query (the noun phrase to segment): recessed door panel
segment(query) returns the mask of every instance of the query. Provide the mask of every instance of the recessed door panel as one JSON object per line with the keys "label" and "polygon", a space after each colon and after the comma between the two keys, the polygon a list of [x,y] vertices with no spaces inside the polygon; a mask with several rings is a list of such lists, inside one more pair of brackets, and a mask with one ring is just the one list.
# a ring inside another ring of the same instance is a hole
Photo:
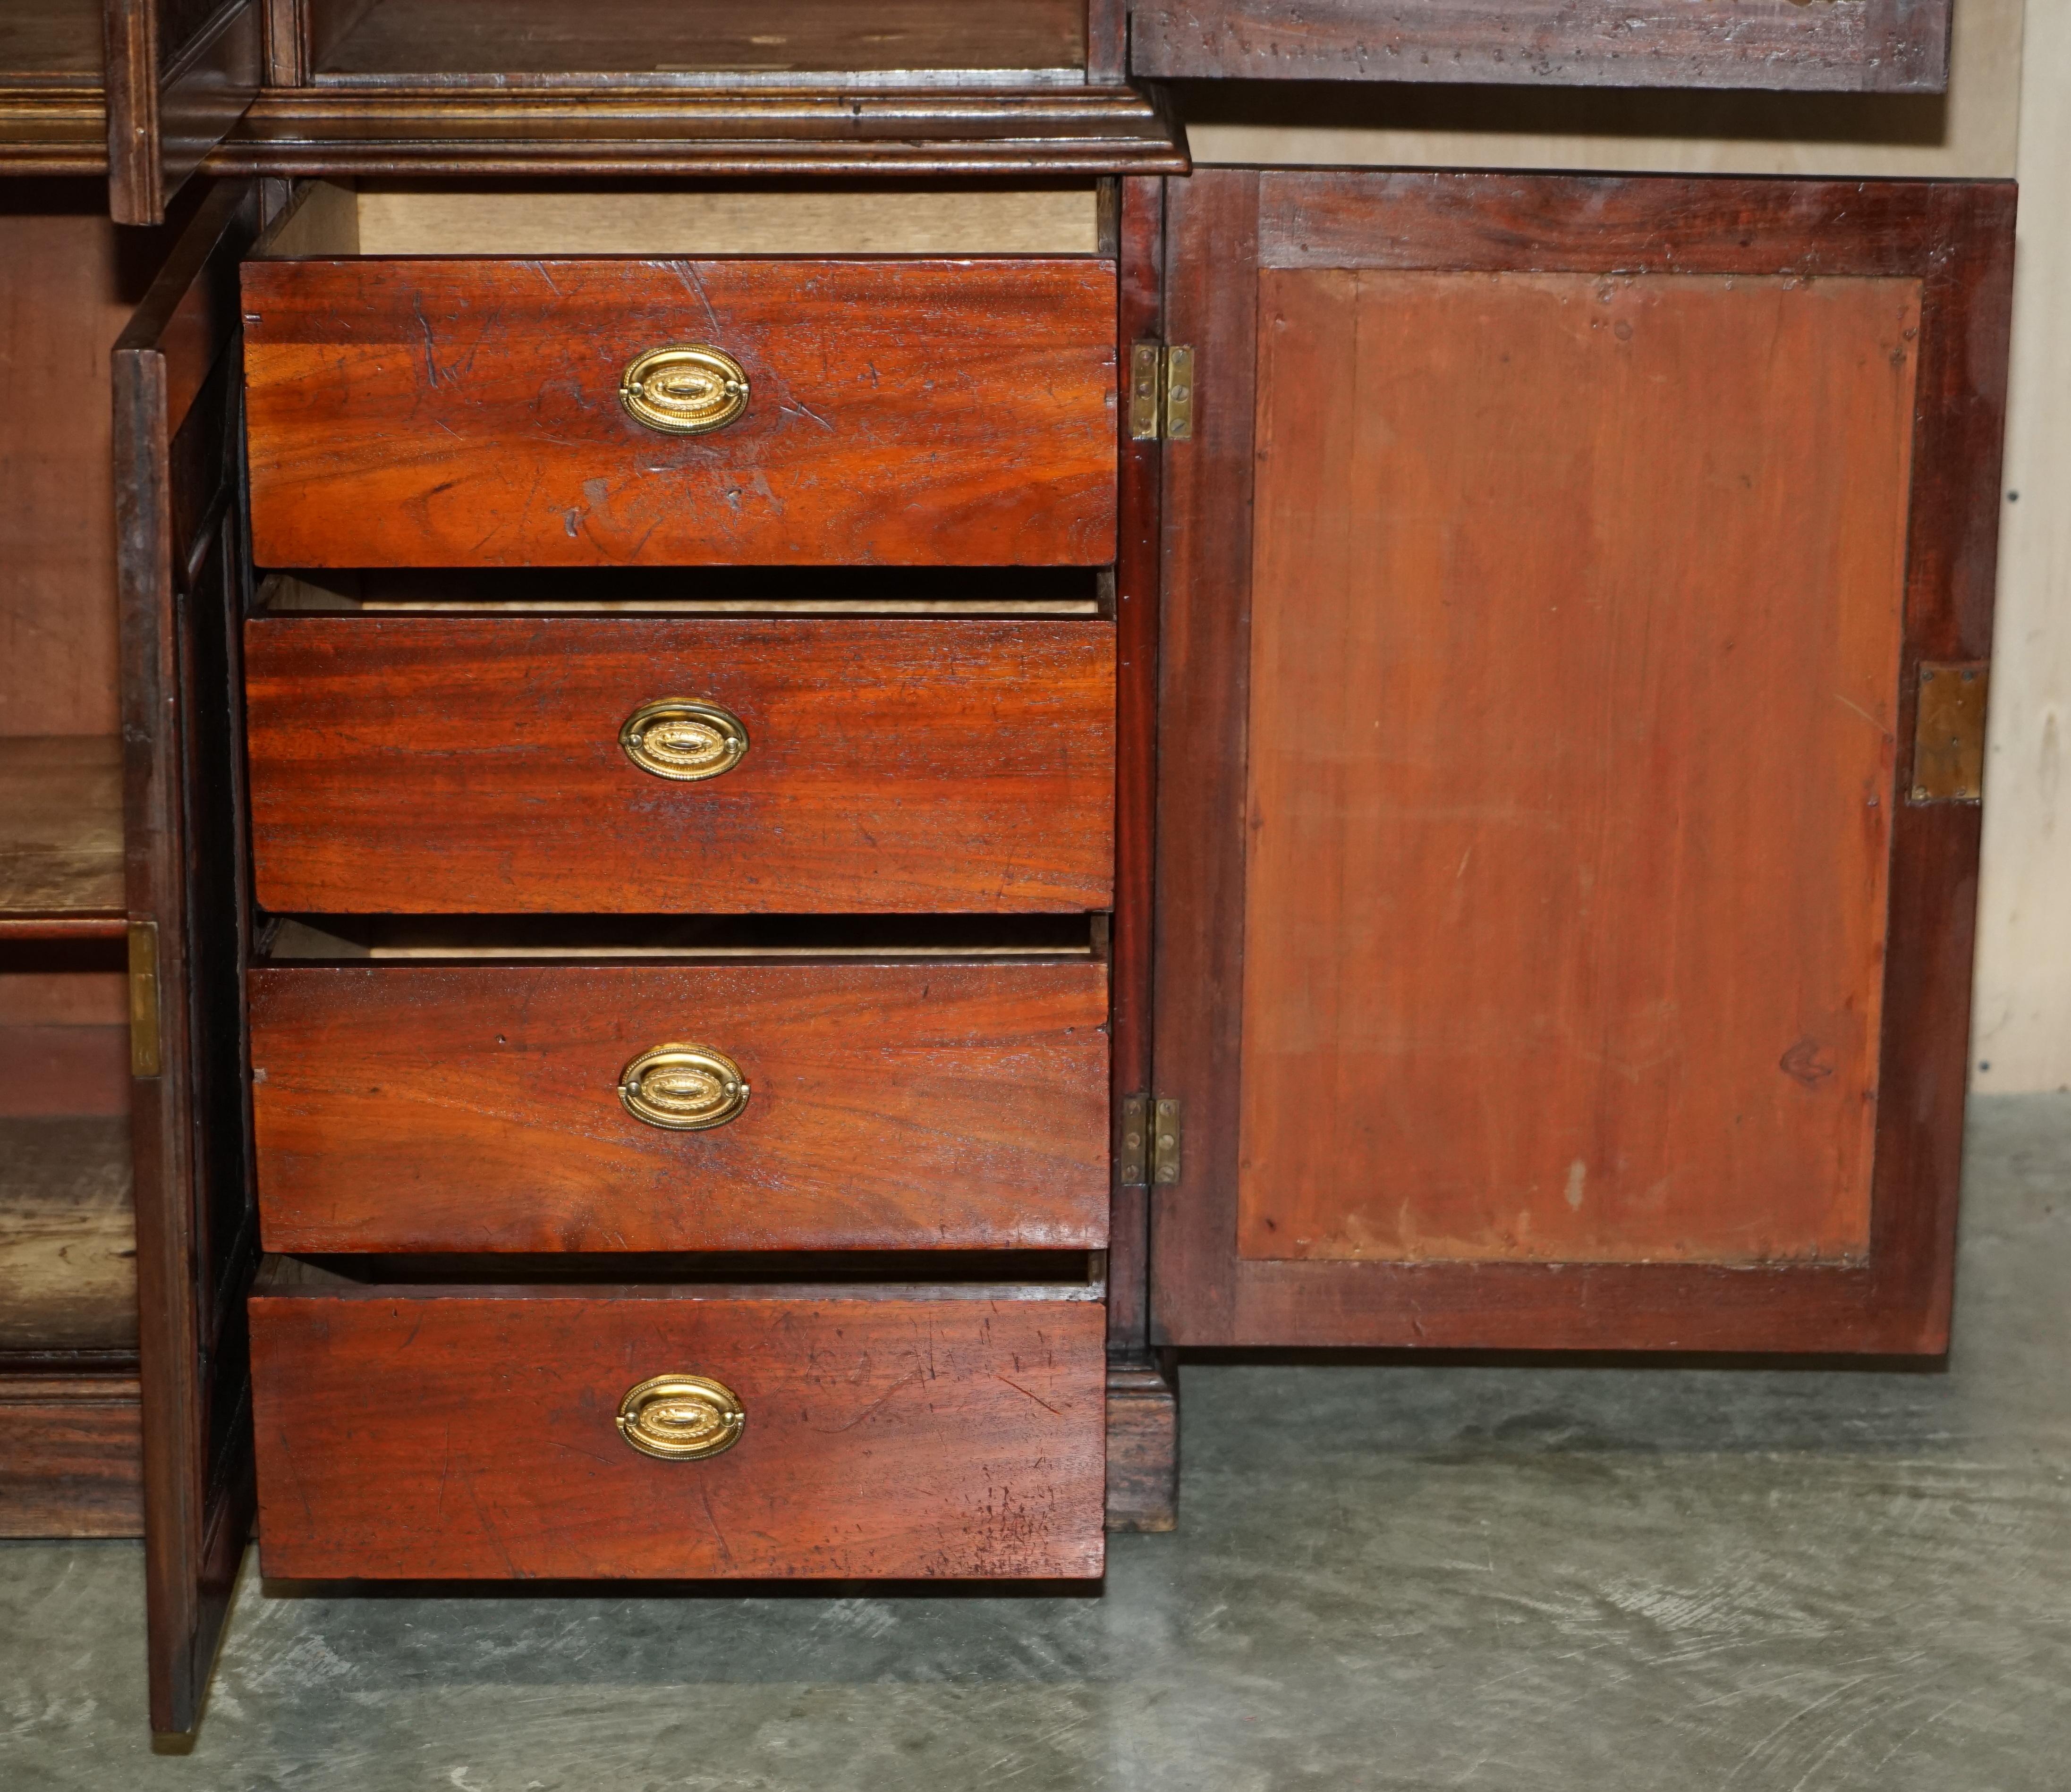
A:
{"label": "recessed door panel", "polygon": [[1868,1255],[1919,292],[1914,280],[1274,269],[1261,277],[1252,610],[1238,1248],[1248,1258],[1560,1262],[1857,1262]]}
{"label": "recessed door panel", "polygon": [[1981,703],[1920,704],[1942,668],[1976,687],[1989,649],[2012,240],[2007,185],[1212,170],[1175,188],[1167,207],[1167,339],[1194,350],[1194,431],[1165,446],[1154,1093],[1179,1113],[1180,1148],[1152,1186],[1154,1337],[1159,1343],[1933,1353],[1946,1347],[1961,1143],[1979,813],[1962,730]]}

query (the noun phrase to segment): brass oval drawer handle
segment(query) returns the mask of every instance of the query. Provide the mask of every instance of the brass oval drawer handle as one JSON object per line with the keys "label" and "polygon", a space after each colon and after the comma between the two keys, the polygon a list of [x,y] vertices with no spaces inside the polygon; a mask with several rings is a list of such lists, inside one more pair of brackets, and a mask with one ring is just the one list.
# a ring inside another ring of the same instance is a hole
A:
{"label": "brass oval drawer handle", "polygon": [[634,765],[654,775],[677,781],[697,781],[718,777],[737,766],[748,750],[750,739],[738,717],[720,705],[692,699],[668,698],[645,703],[622,724],[618,739],[622,749]]}
{"label": "brass oval drawer handle", "polygon": [[621,377],[620,395],[624,408],[638,422],[658,432],[687,435],[707,433],[733,422],[746,411],[750,396],[749,381],[740,363],[720,349],[702,344],[661,347],[641,354],[627,366]]}
{"label": "brass oval drawer handle", "polygon": [[645,1454],[667,1460],[691,1460],[712,1457],[724,1452],[739,1441],[745,1424],[744,1408],[732,1391],[715,1379],[691,1374],[667,1374],[650,1378],[631,1388],[621,1399],[615,1421],[619,1432],[630,1445]]}
{"label": "brass oval drawer handle", "polygon": [[739,1065],[726,1054],[696,1044],[666,1044],[646,1051],[630,1063],[621,1074],[617,1093],[627,1110],[642,1122],[667,1130],[697,1130],[728,1124],[747,1109],[751,1091]]}

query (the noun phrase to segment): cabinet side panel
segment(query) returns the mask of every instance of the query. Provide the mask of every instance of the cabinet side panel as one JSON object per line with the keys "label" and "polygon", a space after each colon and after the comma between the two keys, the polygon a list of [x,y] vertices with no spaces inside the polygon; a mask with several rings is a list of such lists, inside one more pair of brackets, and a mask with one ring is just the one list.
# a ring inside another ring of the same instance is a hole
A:
{"label": "cabinet side panel", "polygon": [[1238,1249],[1247,1258],[1750,1264],[1860,1262],[1868,1256],[1920,289],[1913,280],[1362,272],[1306,269],[1261,276]]}

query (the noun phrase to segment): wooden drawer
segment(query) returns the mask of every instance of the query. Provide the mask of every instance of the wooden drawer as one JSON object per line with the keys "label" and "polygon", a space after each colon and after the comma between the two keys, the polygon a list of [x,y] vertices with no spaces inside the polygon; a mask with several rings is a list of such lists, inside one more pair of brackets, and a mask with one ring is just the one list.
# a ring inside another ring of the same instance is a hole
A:
{"label": "wooden drawer", "polygon": [[[999,621],[978,619],[762,621],[632,617],[266,617],[247,624],[246,663],[252,819],[258,900],[286,912],[1069,912],[1109,907],[1112,889],[1115,650],[1112,624],[1095,619]],[[746,730],[746,755],[723,774],[689,782],[642,770],[621,742],[621,728],[646,703],[675,697],[721,705]]]}
{"label": "wooden drawer", "polygon": [[[1090,258],[946,260],[366,259],[254,260],[242,273],[252,526],[256,562],[277,567],[758,564],[1094,564],[1114,557],[1116,277],[1113,262]],[[621,398],[621,378],[643,353],[670,347],[713,347],[733,359],[748,390],[744,411],[706,434],[667,434],[638,420]]]}
{"label": "wooden drawer", "polygon": [[[900,963],[356,965],[261,966],[249,975],[254,1109],[262,1230],[268,1249],[289,1252],[649,1251],[1101,1247],[1106,1240],[1108,1175],[1106,970],[1093,960],[980,962],[918,959]],[[641,1119],[619,1092],[630,1064],[662,1044],[699,1044],[736,1064],[749,1093],[736,1116],[695,1130]]]}
{"label": "wooden drawer", "polygon": [[[811,1289],[297,1287],[263,1281],[250,1303],[262,1564],[266,1574],[293,1577],[1092,1577],[1103,1569],[1105,1309],[1093,1298],[1013,1298],[1024,1290],[893,1292]],[[707,1377],[736,1397],[744,1420],[732,1447],[699,1459],[661,1459],[630,1445],[617,1423],[624,1396],[653,1377]]]}

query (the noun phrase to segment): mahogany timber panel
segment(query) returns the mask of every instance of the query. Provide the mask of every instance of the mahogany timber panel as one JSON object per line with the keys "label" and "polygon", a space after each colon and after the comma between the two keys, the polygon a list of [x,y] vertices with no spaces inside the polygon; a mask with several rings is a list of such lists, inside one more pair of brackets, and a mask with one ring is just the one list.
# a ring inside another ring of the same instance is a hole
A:
{"label": "mahogany timber panel", "polygon": [[1860,1261],[1868,1249],[1919,289],[1916,281],[1269,270],[1261,277],[1239,1249],[1248,1257],[1581,1261]]}
{"label": "mahogany timber panel", "polygon": [[[822,1291],[765,1298],[649,1289],[370,1289],[256,1294],[252,1302],[263,1561],[266,1573],[297,1577],[1092,1577],[1102,1572],[1104,1317],[1098,1302],[1036,1298],[851,1297]],[[747,1413],[740,1442],[703,1460],[660,1461],[630,1449],[613,1426],[620,1397],[639,1381],[663,1372],[704,1374],[733,1390]]]}
{"label": "mahogany timber panel", "polygon": [[139,1383],[130,1375],[41,1374],[0,1376],[0,1538],[134,1538],[144,1531]]}
{"label": "mahogany timber panel", "polygon": [[[257,617],[246,625],[253,842],[260,902],[278,912],[1070,912],[1109,907],[1113,887],[1114,628],[1101,620],[699,620],[617,617]],[[751,746],[734,769],[701,782],[671,781],[637,769],[618,744],[620,725],[646,701],[678,695],[723,704],[744,724]]]}
{"label": "mahogany timber panel", "polygon": [[1852,0],[1847,4],[1805,4],[1798,0],[1645,0],[1624,6],[1597,0],[1421,0],[1409,6],[1368,0],[1137,0],[1132,9],[1130,68],[1137,76],[1761,89],[1941,92],[1947,86],[1952,0]]}
{"label": "mahogany timber panel", "polygon": [[[1094,962],[967,963],[933,960],[903,964],[261,966],[249,975],[261,1227],[267,1249],[293,1252],[703,1251],[958,1248],[1099,1249],[1107,1238],[1106,967]],[[738,1063],[752,1092],[744,1113],[701,1132],[662,1130],[634,1117],[617,1093],[625,1067],[646,1048],[675,1040],[719,1049]]]}
{"label": "mahogany timber panel", "polygon": [[[124,291],[125,249],[105,217],[105,185],[80,182],[10,182],[0,189],[0,415],[9,420],[0,451],[0,735],[113,737],[117,730],[116,613],[108,355],[138,294]],[[12,152],[0,143],[0,169]]]}
{"label": "mahogany timber panel", "polygon": [[[253,553],[265,566],[713,564],[1100,564],[1114,557],[1116,459],[1115,268],[1111,260],[1082,259],[1001,260],[259,260],[244,270]],[[619,400],[622,371],[642,351],[689,341],[719,346],[742,364],[753,395],[739,420],[703,436],[663,435],[635,421]]]}
{"label": "mahogany timber panel", "polygon": [[207,164],[212,174],[343,176],[670,177],[729,179],[779,178],[1023,178],[1109,174],[1184,174],[1190,166],[1183,127],[1166,97],[1127,86],[723,91],[690,87],[630,89],[607,84],[511,92],[490,88],[273,88],[260,94]]}
{"label": "mahogany timber panel", "polygon": [[1159,776],[1156,1089],[1186,1105],[1185,1167],[1178,1184],[1153,1191],[1153,1344],[1938,1353],[1948,1343],[1964,1099],[1979,826],[1975,805],[1897,805],[1891,830],[1869,1249],[1861,1265],[1799,1261],[1737,1266],[1686,1261],[1572,1263],[1247,1258],[1238,1249],[1249,744],[1255,406],[1261,280],[1232,278],[1233,267],[1651,274],[1886,277],[1921,283],[1896,736],[1909,741],[1917,662],[1979,659],[1990,654],[2013,236],[2011,184],[1208,170],[1168,194],[1167,330],[1218,371],[1191,441],[1167,448]]}

